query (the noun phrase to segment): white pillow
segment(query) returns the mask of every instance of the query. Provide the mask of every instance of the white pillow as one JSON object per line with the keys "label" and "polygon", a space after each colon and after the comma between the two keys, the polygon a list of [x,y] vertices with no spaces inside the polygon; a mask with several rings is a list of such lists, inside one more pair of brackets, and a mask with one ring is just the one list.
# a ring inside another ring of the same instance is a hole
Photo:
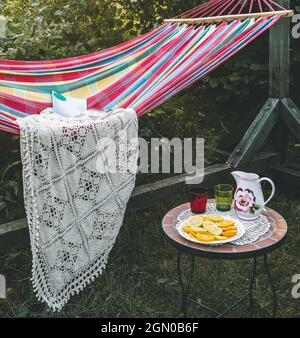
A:
{"label": "white pillow", "polygon": [[87,101],[84,99],[69,97],[65,96],[62,94],[53,91],[52,94],[53,111],[54,113],[68,117],[76,117],[85,114],[87,111]]}

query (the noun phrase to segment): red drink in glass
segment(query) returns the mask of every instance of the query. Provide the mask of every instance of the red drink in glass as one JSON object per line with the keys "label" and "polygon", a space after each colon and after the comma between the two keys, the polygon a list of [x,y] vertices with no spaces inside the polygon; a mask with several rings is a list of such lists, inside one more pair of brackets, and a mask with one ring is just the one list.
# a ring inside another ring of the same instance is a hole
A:
{"label": "red drink in glass", "polygon": [[202,187],[194,187],[189,190],[189,194],[191,207],[192,212],[196,214],[200,214],[205,213],[206,209],[207,202],[208,198],[208,192],[206,188]]}

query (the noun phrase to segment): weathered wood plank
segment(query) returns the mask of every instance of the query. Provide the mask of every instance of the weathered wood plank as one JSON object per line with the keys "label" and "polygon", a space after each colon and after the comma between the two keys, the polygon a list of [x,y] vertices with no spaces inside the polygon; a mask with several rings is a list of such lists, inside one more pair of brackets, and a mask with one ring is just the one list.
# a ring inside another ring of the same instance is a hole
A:
{"label": "weathered wood plank", "polygon": [[[186,181],[187,176],[186,174],[173,177],[169,178],[153,183],[142,186],[136,188],[129,202],[128,206],[130,209],[139,210],[150,206],[157,203],[163,202],[177,195],[185,193]],[[217,165],[211,166],[205,169],[205,174],[203,184],[209,186],[213,185],[217,177],[220,180],[224,179],[231,169],[230,165]]]}
{"label": "weathered wood plank", "polygon": [[[270,29],[269,58],[269,96],[275,98],[282,98],[289,97],[290,77],[290,20],[281,20]],[[287,155],[287,151],[289,136],[287,129],[281,121],[279,121],[274,129],[272,133],[272,144],[276,151],[281,152],[281,160],[282,164],[286,163]],[[288,8],[290,5],[290,0],[281,0],[280,4]],[[282,110],[282,107],[278,108]]]}
{"label": "weathered wood plank", "polygon": [[227,163],[233,167],[237,167],[252,160],[253,158],[258,152],[267,138],[273,128],[277,122],[279,117],[279,113],[278,109],[280,100],[278,99],[268,99],[255,119],[229,158]]}
{"label": "weathered wood plank", "polygon": [[300,110],[294,103],[290,98],[286,98],[281,100],[281,101],[283,108],[281,111],[281,117],[284,122],[289,129],[298,141],[300,141]]}
{"label": "weathered wood plank", "polygon": [[[130,200],[128,207],[129,210],[141,210],[163,202],[180,195],[185,192],[185,182],[186,174],[162,180],[155,183],[142,186],[136,188]],[[4,251],[10,248],[23,246],[29,244],[28,228],[26,219],[21,219],[16,221],[4,224],[0,224],[0,251]],[[261,154],[254,159],[246,167],[242,165],[241,169],[244,170],[254,171],[260,173],[267,171],[273,166],[279,166],[280,158],[279,154],[273,153],[268,153],[266,154]],[[206,168],[205,172],[205,176],[203,184],[207,186],[212,186],[217,182],[221,182],[229,179],[232,168],[228,165],[217,165]]]}
{"label": "weathered wood plank", "polygon": [[299,171],[300,171],[300,163],[289,162],[288,167],[288,168],[293,169]]}
{"label": "weathered wood plank", "polygon": [[255,19],[257,19],[263,17],[269,17],[277,15],[278,16],[286,17],[290,17],[294,15],[294,12],[291,10],[281,10],[279,11],[265,12],[253,13],[237,14],[217,16],[206,17],[194,18],[181,18],[165,19],[164,22],[168,22],[194,24],[206,24],[210,23],[229,22],[236,20]]}
{"label": "weathered wood plank", "polygon": [[24,218],[8,223],[4,224],[0,224],[0,252],[2,252],[12,248],[25,246],[29,244],[29,234],[27,222],[26,218]]}
{"label": "weathered wood plank", "polygon": [[299,193],[300,181],[300,170],[296,170],[291,168],[279,166],[272,169],[271,174],[272,177],[276,180],[277,184],[284,187],[290,191],[295,191]]}
{"label": "weathered wood plank", "polygon": [[[290,20],[280,20],[270,29],[269,56],[269,96],[272,98],[282,98],[289,97],[290,77]],[[277,3],[279,3],[286,8],[290,8],[290,0],[281,0]]]}
{"label": "weathered wood plank", "polygon": [[[283,122],[281,118],[279,118],[279,119],[272,131],[270,135],[271,143],[271,144],[273,151],[278,152],[281,154],[281,164],[284,165],[287,161],[287,153],[289,141],[289,133],[287,128]],[[279,111],[279,115],[280,117],[280,112],[282,108],[280,106]]]}

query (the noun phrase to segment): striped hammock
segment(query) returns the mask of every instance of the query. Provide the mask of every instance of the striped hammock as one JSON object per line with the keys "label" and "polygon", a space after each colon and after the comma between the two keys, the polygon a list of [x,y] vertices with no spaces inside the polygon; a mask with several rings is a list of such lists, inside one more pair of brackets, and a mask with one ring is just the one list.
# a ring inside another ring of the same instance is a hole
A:
{"label": "striped hammock", "polygon": [[[52,61],[18,61],[6,60],[0,61],[0,129],[12,133],[19,133],[19,129],[15,122],[16,118],[39,113],[46,108],[51,106],[51,91],[63,93],[67,96],[87,99],[88,107],[106,110],[119,107],[135,109],[139,116],[159,105],[184,89],[220,65],[277,22],[281,17],[285,9],[271,0],[212,0],[193,9],[149,32],[135,39],[112,48],[87,55]],[[256,11],[262,15],[255,17],[244,15],[242,19],[225,20],[225,15],[239,15]],[[196,22],[199,17],[212,18],[208,23]],[[224,16],[224,20],[215,18],[216,14]]]}

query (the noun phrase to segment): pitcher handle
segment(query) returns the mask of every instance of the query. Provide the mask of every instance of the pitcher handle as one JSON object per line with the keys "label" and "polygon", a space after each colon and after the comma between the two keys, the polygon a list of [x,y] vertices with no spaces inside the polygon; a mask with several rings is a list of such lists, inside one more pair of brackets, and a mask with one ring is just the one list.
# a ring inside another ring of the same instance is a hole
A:
{"label": "pitcher handle", "polygon": [[265,181],[269,182],[272,188],[272,191],[270,196],[267,201],[264,202],[264,205],[267,205],[271,200],[274,196],[275,192],[275,185],[273,181],[270,178],[264,177],[260,179],[259,182],[260,183],[264,181]]}

